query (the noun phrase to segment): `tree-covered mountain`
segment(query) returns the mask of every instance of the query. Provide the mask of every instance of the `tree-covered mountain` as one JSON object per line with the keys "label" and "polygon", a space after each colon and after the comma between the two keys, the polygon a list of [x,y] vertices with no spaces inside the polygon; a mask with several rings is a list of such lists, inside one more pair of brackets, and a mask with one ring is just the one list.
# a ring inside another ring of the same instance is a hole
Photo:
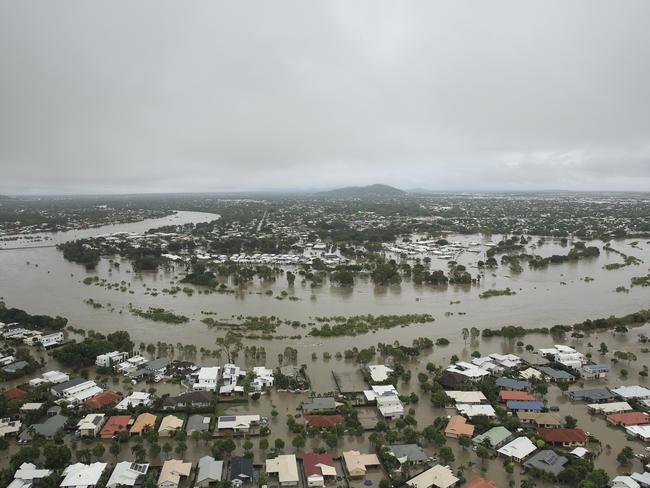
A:
{"label": "tree-covered mountain", "polygon": [[372,184],[374,185],[362,186],[352,186],[326,191],[317,192],[315,195],[319,197],[333,199],[375,199],[379,198],[384,199],[400,198],[406,196],[406,192],[397,188],[388,185],[380,184]]}

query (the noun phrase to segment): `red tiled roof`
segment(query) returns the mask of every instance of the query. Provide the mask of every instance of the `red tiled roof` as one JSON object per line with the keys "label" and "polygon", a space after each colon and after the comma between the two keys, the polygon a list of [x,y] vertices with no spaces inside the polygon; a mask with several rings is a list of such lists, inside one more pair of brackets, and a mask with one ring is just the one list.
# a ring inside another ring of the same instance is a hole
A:
{"label": "red tiled roof", "polygon": [[481,477],[478,477],[473,479],[464,485],[463,484],[463,488],[497,488],[495,481],[489,481]]}
{"label": "red tiled roof", "polygon": [[542,428],[537,430],[542,439],[547,442],[554,443],[584,443],[588,436],[584,430],[577,428],[549,428],[551,429]]}
{"label": "red tiled roof", "polygon": [[111,416],[106,423],[100,432],[100,436],[107,436],[116,434],[122,431],[126,431],[129,423],[131,420],[131,416],[127,415],[121,416]]}
{"label": "red tiled roof", "polygon": [[338,424],[343,422],[344,419],[342,415],[305,415],[304,417],[307,423],[312,426],[321,427],[331,427]]}
{"label": "red tiled roof", "polygon": [[617,424],[630,425],[646,424],[650,422],[650,417],[647,413],[641,412],[625,412],[621,413],[617,413],[608,415],[607,418],[610,422]]}
{"label": "red tiled roof", "polygon": [[21,400],[27,397],[27,392],[18,388],[14,388],[7,389],[3,394],[4,398],[8,401],[17,400]]}
{"label": "red tiled roof", "polygon": [[525,391],[502,390],[499,394],[501,401],[508,401],[512,400],[517,401],[533,401],[537,399]]}
{"label": "red tiled roof", "polygon": [[122,399],[121,395],[109,390],[107,390],[87,400],[84,404],[87,409],[99,409],[111,404],[116,403]]}
{"label": "red tiled roof", "polygon": [[322,464],[334,467],[334,463],[333,459],[331,455],[327,454],[306,453],[303,457],[303,468],[306,476],[308,477],[312,475],[322,475],[321,468],[316,464]]}

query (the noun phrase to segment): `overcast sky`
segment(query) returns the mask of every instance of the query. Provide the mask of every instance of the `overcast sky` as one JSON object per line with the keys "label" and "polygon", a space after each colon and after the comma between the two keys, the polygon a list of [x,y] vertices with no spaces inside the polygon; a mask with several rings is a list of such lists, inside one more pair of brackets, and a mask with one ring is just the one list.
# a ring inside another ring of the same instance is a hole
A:
{"label": "overcast sky", "polygon": [[246,2],[188,1],[7,1],[0,2],[0,193],[66,193],[247,190],[252,189],[323,188],[380,182],[404,188],[457,189],[547,189],[650,190],[650,1],[417,1],[250,1]]}

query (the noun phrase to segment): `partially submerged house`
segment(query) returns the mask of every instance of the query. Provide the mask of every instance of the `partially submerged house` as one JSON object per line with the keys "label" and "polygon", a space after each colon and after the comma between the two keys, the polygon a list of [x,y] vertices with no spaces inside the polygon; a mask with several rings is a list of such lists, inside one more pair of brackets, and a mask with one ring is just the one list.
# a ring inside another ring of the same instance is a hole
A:
{"label": "partially submerged house", "polygon": [[377,454],[363,454],[355,450],[343,451],[343,457],[348,474],[353,478],[357,478],[366,476],[368,469],[374,467],[379,467],[381,464]]}
{"label": "partially submerged house", "polygon": [[168,415],[163,417],[158,430],[159,436],[164,437],[168,437],[172,436],[175,432],[183,428],[184,420],[174,415]]}
{"label": "partially submerged house", "polygon": [[141,413],[135,420],[130,430],[130,435],[138,435],[142,434],[145,430],[154,428],[157,421],[157,417],[150,413]]}
{"label": "partially submerged house", "polygon": [[413,488],[450,488],[456,486],[460,480],[454,474],[452,470],[448,467],[440,465],[436,465],[423,472],[407,481],[406,485]]}
{"label": "partially submerged house", "polygon": [[249,432],[252,427],[257,425],[260,423],[261,419],[260,415],[235,415],[231,416],[220,416],[217,420],[217,431],[231,430],[234,432]]}
{"label": "partially submerged house", "polygon": [[100,431],[106,420],[106,415],[98,413],[92,413],[87,415],[78,422],[77,428],[81,437],[93,437],[97,436]]}
{"label": "partially submerged house", "polygon": [[543,440],[548,444],[555,446],[570,447],[584,446],[587,440],[587,434],[583,429],[575,428],[557,428],[547,429],[541,428],[543,429],[538,429],[538,433]]}
{"label": "partially submerged house", "polygon": [[324,487],[327,480],[336,480],[337,473],[334,461],[331,455],[327,454],[306,453],[303,457],[303,469],[307,484],[308,487]]}
{"label": "partially submerged house", "polygon": [[448,422],[444,432],[446,437],[454,438],[458,438],[464,435],[471,437],[474,432],[474,427],[472,424],[468,423],[465,417],[458,415],[451,417]]}
{"label": "partially submerged house", "polygon": [[568,463],[568,459],[555,453],[553,450],[543,450],[536,453],[523,463],[523,466],[528,469],[540,471],[551,476],[556,477],[565,469],[565,465]]}
{"label": "partially submerged house", "polygon": [[515,439],[497,450],[498,453],[503,456],[514,460],[521,463],[531,454],[537,450],[537,448],[528,437],[521,436]]}
{"label": "partially submerged house", "polygon": [[117,463],[106,485],[107,488],[126,487],[139,487],[143,486],[144,480],[149,468],[149,464],[130,462],[129,460]]}
{"label": "partially submerged house", "polygon": [[91,464],[76,463],[68,466],[63,472],[64,480],[58,485],[62,488],[94,488],[98,483],[107,465],[106,463],[96,462]]}
{"label": "partially submerged house", "polygon": [[478,446],[486,444],[495,449],[502,445],[511,438],[512,434],[509,430],[502,426],[496,426],[483,433],[476,436],[472,439],[472,443]]}
{"label": "partially submerged house", "polygon": [[198,488],[206,488],[212,484],[221,481],[223,472],[223,461],[214,458],[210,456],[205,456],[200,458],[198,464],[198,471],[195,483]]}
{"label": "partially submerged house", "polygon": [[192,463],[174,459],[165,461],[160,472],[157,485],[160,488],[178,488],[182,477],[186,478],[191,474]]}
{"label": "partially submerged house", "polygon": [[287,454],[283,455],[280,455],[275,458],[267,459],[265,467],[267,473],[276,475],[280,486],[294,486],[298,484],[299,480],[298,468],[296,458],[294,454]]}
{"label": "partially submerged house", "polygon": [[253,460],[249,458],[235,456],[230,459],[230,482],[236,486],[240,486],[246,483],[249,483],[253,481],[254,475]]}
{"label": "partially submerged house", "polygon": [[111,438],[116,435],[123,431],[128,432],[128,429],[131,422],[131,415],[122,415],[120,416],[111,416],[106,422],[100,432],[100,437],[105,438]]}

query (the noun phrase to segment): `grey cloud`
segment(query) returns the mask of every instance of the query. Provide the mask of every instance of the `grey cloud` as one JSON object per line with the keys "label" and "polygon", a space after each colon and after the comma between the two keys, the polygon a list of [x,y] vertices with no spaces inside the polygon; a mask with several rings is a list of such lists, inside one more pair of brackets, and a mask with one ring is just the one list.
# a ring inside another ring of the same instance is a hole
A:
{"label": "grey cloud", "polygon": [[76,0],[61,2],[32,1],[0,3],[0,192],[186,191],[302,187],[325,187],[381,181],[399,186],[441,189],[562,188],[573,189],[645,189],[650,187],[650,32],[647,28],[649,2],[562,1],[356,2],[213,2],[129,1],[89,2]]}

